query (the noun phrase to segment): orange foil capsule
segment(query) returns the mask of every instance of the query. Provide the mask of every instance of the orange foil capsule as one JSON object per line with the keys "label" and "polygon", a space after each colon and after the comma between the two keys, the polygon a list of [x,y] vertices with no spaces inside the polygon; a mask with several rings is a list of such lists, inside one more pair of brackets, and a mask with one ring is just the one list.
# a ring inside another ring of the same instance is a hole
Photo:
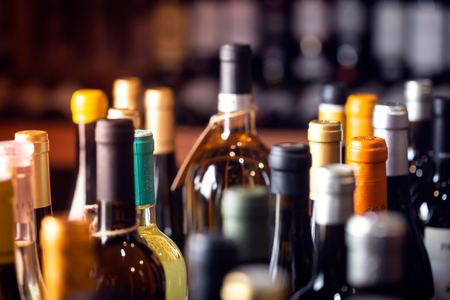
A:
{"label": "orange foil capsule", "polygon": [[386,141],[382,138],[371,136],[358,136],[351,139],[347,149],[347,162],[354,171],[355,179],[354,206],[355,214],[363,214],[369,211],[383,211],[387,210],[387,189],[386,166],[386,162],[388,155]]}
{"label": "orange foil capsule", "polygon": [[378,102],[378,97],[374,94],[353,94],[348,97],[345,107],[346,122],[346,126],[344,126],[346,131],[345,136],[345,141],[348,148],[348,146],[351,138],[358,136],[364,136],[373,135],[374,129],[373,130],[372,120],[373,110],[375,106]]}

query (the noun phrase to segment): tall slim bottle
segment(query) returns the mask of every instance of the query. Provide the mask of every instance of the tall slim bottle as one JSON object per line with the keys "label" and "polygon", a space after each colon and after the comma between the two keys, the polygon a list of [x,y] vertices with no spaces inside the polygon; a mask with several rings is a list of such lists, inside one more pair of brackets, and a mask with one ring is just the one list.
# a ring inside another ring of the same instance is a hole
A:
{"label": "tall slim bottle", "polygon": [[270,202],[270,196],[268,188],[263,186],[249,187],[239,186],[235,186],[228,189],[222,200],[223,228],[223,232],[224,236],[235,242],[238,250],[238,264],[269,263],[270,259],[270,248],[272,240],[269,218]]}
{"label": "tall slim bottle", "polygon": [[280,278],[280,274],[286,274],[291,280],[289,285],[291,288],[290,295],[305,286],[311,278],[313,258],[313,247],[309,217],[310,213],[309,202],[309,171],[311,164],[311,156],[308,145],[284,142],[274,145],[269,155],[269,166],[271,170],[271,186],[272,202],[275,206],[275,230],[270,265],[270,273],[273,278]]}
{"label": "tall slim bottle", "polygon": [[161,300],[165,299],[165,286],[164,271],[160,261],[153,250],[148,247],[137,231],[137,226],[135,202],[135,188],[133,154],[134,131],[132,121],[127,119],[102,119],[97,122],[95,134],[97,149],[97,194],[98,216],[98,231],[92,235],[96,238],[98,259],[93,277],[96,281],[96,297],[103,299],[153,299]]}
{"label": "tall slim bottle", "polygon": [[381,138],[373,136],[359,136],[351,139],[347,149],[347,158],[348,164],[353,170],[355,178],[354,209],[354,214],[363,214],[369,211],[383,211],[387,210],[387,190],[386,167],[386,161],[388,157],[388,151],[385,140]]}
{"label": "tall slim bottle", "polygon": [[406,259],[404,272],[406,296],[410,299],[431,299],[434,293],[433,288],[433,281],[430,264],[426,250],[423,243],[421,235],[417,226],[417,217],[413,211],[409,193],[408,178],[408,173],[409,165],[407,157],[408,145],[408,114],[405,105],[394,103],[382,103],[375,106],[373,115],[374,135],[385,139],[388,149],[388,158],[386,164],[387,169],[386,173],[387,177],[387,202],[389,211],[395,211],[401,213],[405,218],[408,224],[409,230],[407,235],[405,259]]}
{"label": "tall slim bottle", "polygon": [[14,196],[13,200],[14,206],[16,257],[16,267],[17,277],[21,295],[26,299],[43,299],[47,296],[40,267],[36,242],[36,232],[34,216],[32,193],[32,155],[34,151],[34,145],[30,142],[2,141],[0,144],[0,156],[2,160],[8,166],[11,173],[11,178],[14,189]]}
{"label": "tall slim bottle", "polygon": [[183,230],[184,223],[183,202],[181,188],[171,192],[170,187],[176,175],[177,171],[175,156],[175,100],[173,92],[170,88],[158,88],[156,89],[148,89],[145,93],[145,108],[146,118],[145,129],[149,130],[153,133],[155,142],[154,160],[155,172],[155,181],[156,205],[156,217],[158,227],[177,244],[180,249],[184,248],[185,237]]}
{"label": "tall slim bottle", "polygon": [[15,140],[23,142],[27,141],[33,143],[34,149],[32,167],[33,172],[32,175],[32,179],[34,208],[36,220],[36,239],[39,252],[41,249],[39,234],[42,220],[44,217],[52,215],[51,195],[50,183],[49,162],[49,152],[50,148],[49,145],[48,134],[46,131],[36,130],[27,130],[23,131],[15,132]]}
{"label": "tall slim bottle", "polygon": [[308,138],[312,159],[312,163],[310,171],[310,194],[309,196],[311,200],[311,224],[313,241],[315,238],[315,224],[314,217],[315,219],[314,209],[316,196],[315,189],[315,182],[316,178],[315,173],[319,167],[334,163],[342,163],[342,141],[343,135],[342,124],[340,121],[330,120],[314,120],[309,123],[308,134]]}
{"label": "tall slim bottle", "polygon": [[404,275],[404,258],[403,256],[406,245],[407,224],[402,215],[397,213],[388,212],[387,214],[380,214],[370,213],[363,216],[353,216],[348,222],[346,228],[346,242],[348,249],[347,278],[348,282],[356,289],[355,295],[344,299],[361,300],[379,300],[384,299],[399,300],[404,299],[405,292],[403,283]]}
{"label": "tall slim bottle", "polygon": [[342,156],[345,161],[346,136],[346,127],[345,105],[347,100],[348,94],[348,90],[346,86],[342,83],[327,83],[322,87],[321,92],[321,103],[319,104],[318,111],[319,109],[318,118],[320,120],[335,120],[341,122],[342,126],[343,135],[342,142]]}
{"label": "tall slim bottle", "polygon": [[355,187],[355,183],[353,172],[349,166],[337,164],[331,164],[316,170],[316,188],[317,200],[315,212],[317,253],[315,257],[313,277],[307,286],[295,293],[291,300],[302,299],[316,299],[320,300],[333,299],[340,299],[354,293],[353,289],[349,285],[346,279],[347,257],[347,249],[345,243],[345,225],[347,221],[353,214],[353,195]]}
{"label": "tall slim bottle", "polygon": [[[416,213],[420,217],[420,208],[426,193],[426,187],[428,182],[432,181],[433,172],[432,149],[432,84],[430,80],[420,79],[422,80],[412,80],[405,83],[405,91],[406,106],[408,111],[409,127],[409,134],[408,159],[410,163],[409,170],[409,177],[411,200]],[[420,223],[423,232],[424,222]]]}
{"label": "tall slim bottle", "polygon": [[97,259],[94,240],[90,238],[88,226],[84,221],[68,221],[66,215],[61,215],[56,217],[47,217],[42,221],[41,240],[43,245],[45,258],[48,265],[45,271],[46,284],[49,295],[48,299],[55,300],[94,300],[95,282],[93,278],[89,276],[95,265]]}
{"label": "tall slim bottle", "polygon": [[[349,96],[345,105],[346,123],[346,132],[345,134],[346,138],[345,143],[348,147],[352,138],[358,136],[364,136],[373,135],[373,131],[372,118],[373,109],[378,102],[377,96],[373,94],[353,94]],[[346,159],[346,163],[348,162]]]}
{"label": "tall slim bottle", "polygon": [[10,174],[7,163],[0,158],[0,242],[0,299],[15,300],[24,299],[24,296],[20,295],[15,265],[14,229],[14,221],[13,200],[14,192]]}
{"label": "tall slim bottle", "polygon": [[76,125],[77,148],[77,161],[76,165],[74,186],[69,201],[70,205],[69,220],[83,220],[83,209],[85,205],[93,205],[96,201],[96,156],[95,129],[97,120],[105,117],[108,105],[108,101],[104,92],[100,90],[88,89],[75,91],[72,96],[71,103],[72,117],[73,121]]}
{"label": "tall slim bottle", "polygon": [[236,117],[226,118],[220,122],[212,134],[210,140],[197,151],[194,163],[190,166],[186,182],[187,200],[186,204],[189,229],[189,233],[202,230],[222,227],[221,208],[221,199],[227,189],[235,185],[242,185],[249,187],[270,185],[270,171],[268,165],[268,150],[259,139],[256,133],[253,107],[251,65],[251,50],[249,45],[233,44],[226,44],[221,46],[220,53],[221,66],[220,85],[218,104],[219,115],[240,114]]}
{"label": "tall slim bottle", "polygon": [[450,253],[449,249],[450,231],[450,203],[447,201],[450,194],[450,142],[448,138],[450,131],[450,97],[435,97],[433,100],[433,130],[434,174],[432,181],[428,182],[426,190],[427,194],[422,201],[427,204],[423,209],[423,216],[426,223],[424,234],[424,241],[430,260],[433,274],[435,295],[435,299],[449,299],[450,295],[449,287],[450,269]]}
{"label": "tall slim bottle", "polygon": [[134,158],[136,198],[136,206],[137,216],[139,223],[138,233],[146,240],[149,246],[153,249],[160,260],[164,269],[166,286],[166,300],[175,300],[186,299],[187,295],[187,279],[185,262],[182,253],[175,243],[158,229],[156,221],[156,207],[154,185],[154,175],[153,154],[154,144],[152,132],[144,130],[135,130],[134,149]]}

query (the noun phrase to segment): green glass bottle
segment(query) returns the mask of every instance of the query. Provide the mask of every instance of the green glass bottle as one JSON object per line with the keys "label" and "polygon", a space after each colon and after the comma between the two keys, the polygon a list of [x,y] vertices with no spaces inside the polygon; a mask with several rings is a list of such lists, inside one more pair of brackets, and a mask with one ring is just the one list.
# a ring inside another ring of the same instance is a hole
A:
{"label": "green glass bottle", "polygon": [[154,144],[153,136],[152,132],[145,130],[135,130],[134,149],[135,184],[137,217],[140,224],[138,232],[155,252],[161,261],[163,266],[166,280],[166,300],[181,300],[187,298],[187,279],[185,262],[181,252],[175,243],[168,237],[158,229],[156,222],[155,193],[154,188],[154,162],[153,158]]}

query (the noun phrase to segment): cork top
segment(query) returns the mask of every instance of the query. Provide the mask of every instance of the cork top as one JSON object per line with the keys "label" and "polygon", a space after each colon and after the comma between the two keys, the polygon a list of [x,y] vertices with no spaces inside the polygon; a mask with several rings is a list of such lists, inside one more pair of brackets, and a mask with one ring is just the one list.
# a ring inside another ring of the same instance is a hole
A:
{"label": "cork top", "polygon": [[373,136],[358,136],[351,139],[347,150],[347,158],[349,162],[362,163],[370,163],[385,162],[388,156],[387,147],[385,140],[381,138]]}
{"label": "cork top", "polygon": [[314,120],[309,123],[308,134],[308,140],[314,142],[337,142],[342,141],[343,134],[341,122],[333,120]]}
{"label": "cork top", "polygon": [[378,102],[378,97],[374,94],[353,94],[348,97],[347,102],[345,108],[346,115],[352,117],[368,117],[372,116],[373,108]]}
{"label": "cork top", "polygon": [[48,152],[50,150],[49,147],[48,133],[46,131],[38,130],[23,130],[25,131],[20,131],[15,133],[15,141],[26,142],[32,142],[34,145],[34,152],[35,154]]}
{"label": "cork top", "polygon": [[74,92],[72,96],[71,103],[72,118],[74,123],[89,123],[97,121],[97,120],[105,117],[108,106],[108,102],[106,94],[102,90],[94,89],[82,89]]}

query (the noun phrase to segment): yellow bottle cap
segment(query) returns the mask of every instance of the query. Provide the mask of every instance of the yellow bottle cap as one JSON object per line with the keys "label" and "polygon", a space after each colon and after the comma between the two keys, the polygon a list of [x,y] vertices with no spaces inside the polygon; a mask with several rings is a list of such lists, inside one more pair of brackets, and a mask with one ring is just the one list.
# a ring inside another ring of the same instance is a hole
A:
{"label": "yellow bottle cap", "polygon": [[108,102],[106,94],[103,91],[95,89],[83,89],[75,92],[72,96],[71,103],[71,107],[73,122],[77,124],[80,123],[91,123],[96,121],[99,119],[106,117],[106,113],[108,106]]}
{"label": "yellow bottle cap", "polygon": [[338,142],[342,140],[342,126],[341,122],[333,120],[314,120],[309,123],[308,134],[308,140],[315,142]]}

